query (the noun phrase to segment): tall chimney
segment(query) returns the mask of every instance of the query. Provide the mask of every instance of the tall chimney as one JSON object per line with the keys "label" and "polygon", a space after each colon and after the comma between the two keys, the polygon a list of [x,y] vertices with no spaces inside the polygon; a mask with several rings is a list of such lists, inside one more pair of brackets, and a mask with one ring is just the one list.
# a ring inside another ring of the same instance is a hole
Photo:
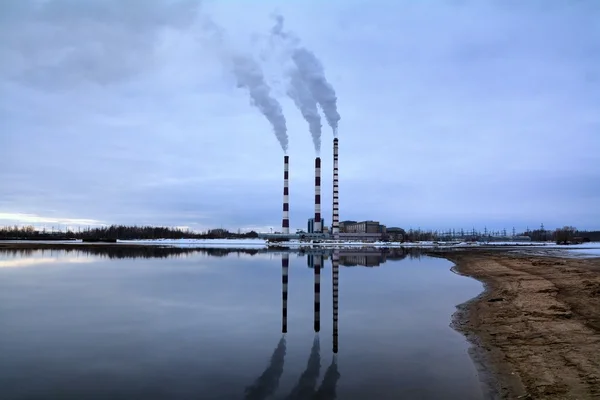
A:
{"label": "tall chimney", "polygon": [[315,255],[314,258],[314,331],[319,333],[320,329],[320,272],[322,263],[323,255]]}
{"label": "tall chimney", "polygon": [[339,239],[339,210],[338,187],[338,138],[334,138],[333,141],[333,204],[332,227],[332,234],[335,239]]}
{"label": "tall chimney", "polygon": [[282,256],[282,333],[287,333],[287,311],[288,289],[288,278],[289,258],[289,254],[285,252]]}
{"label": "tall chimney", "polygon": [[315,160],[315,207],[314,228],[314,232],[318,233],[322,232],[321,219],[321,160],[319,156]]}
{"label": "tall chimney", "polygon": [[332,284],[333,306],[333,353],[337,355],[338,349],[338,301],[339,269],[339,256],[338,252],[334,250],[332,257]]}
{"label": "tall chimney", "polygon": [[284,180],[283,203],[283,210],[282,231],[283,234],[289,234],[289,156],[285,155],[284,158]]}

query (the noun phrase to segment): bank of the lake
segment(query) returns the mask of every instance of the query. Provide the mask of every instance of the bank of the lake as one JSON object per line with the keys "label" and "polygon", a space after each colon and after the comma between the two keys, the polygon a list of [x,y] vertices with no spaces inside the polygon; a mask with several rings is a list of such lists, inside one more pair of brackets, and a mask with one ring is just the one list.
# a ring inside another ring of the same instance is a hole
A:
{"label": "bank of the lake", "polygon": [[455,270],[461,274],[475,278],[484,283],[485,291],[477,297],[459,306],[454,318],[454,327],[467,336],[472,345],[471,355],[478,366],[480,377],[486,381],[492,398],[505,399],[588,399],[600,397],[600,291],[600,258],[574,258],[567,255],[557,256],[532,255],[525,252],[468,250],[438,253],[456,264]]}

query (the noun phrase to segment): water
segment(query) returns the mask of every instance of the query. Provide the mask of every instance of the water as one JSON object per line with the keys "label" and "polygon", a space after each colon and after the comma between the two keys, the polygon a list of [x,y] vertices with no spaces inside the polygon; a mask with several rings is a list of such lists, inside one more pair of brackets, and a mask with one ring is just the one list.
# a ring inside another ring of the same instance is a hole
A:
{"label": "water", "polygon": [[[259,251],[202,250],[153,248],[115,248],[96,246],[84,251],[0,251],[0,399],[286,399],[441,399],[445,398],[478,399],[482,398],[479,382],[463,337],[448,326],[456,306],[481,292],[480,283],[452,273],[447,260],[410,255],[403,249],[384,254],[377,250],[324,252],[313,255]],[[287,309],[283,308],[282,264],[289,258]],[[333,269],[339,272],[337,311],[338,325],[334,328]],[[315,285],[315,270],[320,272],[320,285]],[[339,256],[339,267],[332,268],[333,258]],[[320,302],[315,301],[315,286],[320,290]],[[322,260],[322,269],[309,267]],[[319,308],[319,319],[315,321],[315,308]]]}

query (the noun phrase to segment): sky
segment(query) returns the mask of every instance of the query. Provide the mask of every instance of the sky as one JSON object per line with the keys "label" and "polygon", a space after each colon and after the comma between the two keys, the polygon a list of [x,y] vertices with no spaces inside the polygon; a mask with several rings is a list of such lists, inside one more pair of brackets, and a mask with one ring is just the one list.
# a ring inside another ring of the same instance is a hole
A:
{"label": "sky", "polygon": [[[335,90],[339,115],[340,220],[377,220],[389,226],[429,229],[465,228],[516,229],[573,225],[581,229],[600,229],[600,3],[595,0],[566,1],[516,0],[363,1],[271,0],[254,1],[136,0],[4,0],[0,8],[0,225],[26,224],[66,226],[112,224],[145,224],[189,227],[197,231],[212,228],[277,230],[282,221],[283,151],[268,119],[251,101],[248,88],[242,84],[232,64],[241,57],[263,72],[269,95],[278,102],[286,122],[290,161],[290,228],[303,228],[314,212],[314,147],[308,124],[287,93],[293,65],[288,41],[272,40],[276,14],[283,16],[285,29],[320,60],[327,80]],[[322,116],[323,217],[330,226],[332,195],[332,130]]]}

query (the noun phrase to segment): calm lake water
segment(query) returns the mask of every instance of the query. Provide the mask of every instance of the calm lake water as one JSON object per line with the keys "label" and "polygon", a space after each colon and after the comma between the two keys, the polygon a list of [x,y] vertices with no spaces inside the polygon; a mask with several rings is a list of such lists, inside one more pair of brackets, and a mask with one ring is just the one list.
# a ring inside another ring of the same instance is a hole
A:
{"label": "calm lake water", "polygon": [[[377,250],[324,252],[312,254],[247,251],[171,249],[157,248],[140,249],[99,247],[90,251],[0,251],[0,399],[357,399],[482,399],[480,385],[464,337],[449,327],[455,306],[477,295],[483,288],[478,282],[452,273],[446,260],[415,255],[399,249],[387,254]],[[287,278],[287,308],[284,301]]]}

